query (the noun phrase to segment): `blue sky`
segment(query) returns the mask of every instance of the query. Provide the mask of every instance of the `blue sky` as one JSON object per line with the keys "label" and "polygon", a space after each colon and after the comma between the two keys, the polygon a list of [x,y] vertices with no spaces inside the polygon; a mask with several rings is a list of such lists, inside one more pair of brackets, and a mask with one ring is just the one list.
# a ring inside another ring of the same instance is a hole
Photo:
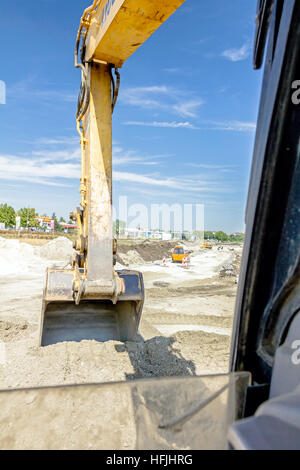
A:
{"label": "blue sky", "polygon": [[[113,120],[114,198],[127,194],[130,203],[196,203],[205,205],[205,226],[207,230],[222,229],[228,232],[244,230],[244,215],[261,85],[262,72],[252,70],[252,54],[256,0],[186,0],[185,4],[126,62],[121,70],[121,90]],[[2,55],[0,77],[7,87],[6,105],[0,104],[0,202],[6,202],[18,209],[25,206],[35,207],[38,212],[67,216],[79,204],[80,150],[75,125],[75,110],[81,74],[73,67],[74,44],[81,14],[92,1],[76,0],[63,2],[58,0],[11,0],[0,5]]]}

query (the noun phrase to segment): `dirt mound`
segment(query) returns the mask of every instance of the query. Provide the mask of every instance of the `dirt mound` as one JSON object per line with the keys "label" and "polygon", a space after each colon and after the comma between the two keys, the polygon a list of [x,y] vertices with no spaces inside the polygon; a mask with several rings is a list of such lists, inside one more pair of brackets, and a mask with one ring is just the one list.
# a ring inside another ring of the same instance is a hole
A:
{"label": "dirt mound", "polygon": [[143,264],[144,262],[143,258],[140,255],[136,250],[130,250],[126,253],[120,254],[119,257],[121,260],[121,264],[128,266],[131,264]]}
{"label": "dirt mound", "polygon": [[232,264],[227,264],[222,266],[222,268],[219,273],[219,276],[222,277],[230,277],[235,276],[235,277],[239,274],[241,258],[240,255],[237,254],[234,258]]}
{"label": "dirt mound", "polygon": [[195,375],[195,366],[193,361],[188,361],[181,355],[179,350],[174,347],[175,339],[170,337],[157,336],[147,341],[138,343],[127,343],[127,348],[135,373],[127,375],[127,379],[134,379],[144,377],[180,376],[191,375]]}
{"label": "dirt mound", "polygon": [[161,288],[168,288],[170,284],[169,282],[155,281],[153,282],[153,286]]}
{"label": "dirt mound", "polygon": [[[0,388],[14,387],[18,388],[40,386],[47,386],[63,384],[105,382],[131,380],[144,377],[177,376],[187,376],[195,375],[195,366],[193,360],[186,360],[176,347],[174,338],[166,338],[162,336],[157,336],[145,341],[141,341],[137,343],[123,343],[115,341],[111,341],[104,343],[98,343],[94,341],[83,341],[79,343],[61,343],[43,348],[33,347],[24,347],[21,342],[16,348],[18,338],[14,332],[15,337],[5,338],[7,345],[6,353],[7,359],[6,364],[0,367]],[[7,325],[13,332],[16,325]],[[15,339],[15,343],[10,339]]]}
{"label": "dirt mound", "polygon": [[181,331],[173,335],[183,355],[187,359],[191,356],[197,365],[197,374],[214,371],[214,373],[223,373],[229,370],[230,344],[231,340],[230,336],[203,332],[204,331]]}
{"label": "dirt mound", "polygon": [[[166,258],[171,256],[171,250],[179,243],[174,241],[154,241],[146,240],[142,242],[138,241],[126,244],[119,243],[118,248],[118,252],[117,261],[124,264],[123,259],[127,260],[126,259],[126,255],[130,252],[134,251],[137,255],[129,255],[134,259],[139,259],[138,263],[134,261],[133,264],[141,264],[144,262],[152,262],[157,260],[161,260],[165,256]],[[131,263],[131,261],[128,262]]]}

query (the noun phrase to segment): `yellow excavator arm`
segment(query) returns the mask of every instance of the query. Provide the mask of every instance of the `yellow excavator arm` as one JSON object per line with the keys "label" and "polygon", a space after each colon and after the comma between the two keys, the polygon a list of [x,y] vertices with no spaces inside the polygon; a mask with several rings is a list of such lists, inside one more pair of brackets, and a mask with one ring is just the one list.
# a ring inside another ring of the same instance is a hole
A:
{"label": "yellow excavator arm", "polygon": [[77,129],[80,136],[82,155],[82,170],[80,190],[81,197],[80,208],[70,216],[78,223],[79,237],[74,246],[76,252],[70,269],[59,270],[53,269],[48,270],[43,305],[40,340],[41,346],[64,341],[79,341],[83,339],[108,340],[135,340],[141,316],[144,299],[143,277],[139,272],[124,270],[115,272],[113,260],[116,248],[113,238],[112,209],[112,114],[117,99],[120,82],[120,74],[118,69],[177,9],[186,0],[95,0],[92,6],[86,9],[81,19],[76,42],[75,66],[81,69],[82,81],[77,110]]}

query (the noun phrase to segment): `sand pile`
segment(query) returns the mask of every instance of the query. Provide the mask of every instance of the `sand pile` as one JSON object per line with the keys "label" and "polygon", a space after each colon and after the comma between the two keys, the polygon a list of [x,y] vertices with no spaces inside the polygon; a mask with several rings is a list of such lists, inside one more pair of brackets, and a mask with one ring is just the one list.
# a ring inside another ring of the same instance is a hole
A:
{"label": "sand pile", "polygon": [[182,376],[191,375],[195,375],[195,366],[193,361],[187,361],[181,354],[179,350],[176,346],[174,338],[170,337],[157,336],[144,342],[134,343],[126,343],[127,349],[135,372],[134,375],[127,375],[127,378],[134,379],[144,377]]}
{"label": "sand pile", "polygon": [[12,239],[7,239],[0,237],[0,257],[1,261],[0,266],[0,278],[9,277],[19,275],[40,275],[44,272],[46,268],[52,264],[50,261],[59,261],[63,263],[69,262],[70,257],[73,253],[72,242],[65,237],[61,237],[51,241],[43,246],[42,247],[34,246]]}
{"label": "sand pile", "polygon": [[144,262],[144,260],[136,250],[130,250],[126,253],[119,254],[119,258],[122,264],[126,266],[128,266],[131,264],[143,264]]}
{"label": "sand pile", "polygon": [[237,277],[239,273],[240,267],[241,257],[239,254],[235,254],[233,259],[232,262],[233,263],[223,265],[219,273],[220,277],[229,277],[233,276]]}
{"label": "sand pile", "polygon": [[36,347],[38,332],[33,330],[27,322],[20,320],[16,326],[7,320],[2,322],[3,328],[0,339],[6,343],[6,363],[0,366],[0,388],[47,386],[63,384],[105,382],[129,380],[145,377],[178,376],[186,376],[195,375],[195,366],[193,360],[186,360],[182,355],[174,338],[167,338],[160,336],[136,343],[123,343],[116,341],[111,341],[104,343],[99,343],[92,341],[61,343],[43,348]]}
{"label": "sand pile", "polygon": [[32,331],[32,328],[27,321],[21,318],[16,318],[13,322],[5,320],[0,320],[0,341],[6,342],[15,340],[16,338],[21,337],[22,337],[25,331],[30,332]]}
{"label": "sand pile", "polygon": [[0,257],[1,261],[0,266],[0,277],[7,277],[22,274],[29,274],[42,266],[41,260],[37,248],[27,244],[21,243],[17,240],[15,240],[0,238]]}
{"label": "sand pile", "polygon": [[234,269],[233,265],[229,264],[222,266],[222,268],[219,274],[221,276],[219,277],[230,276],[234,276]]}
{"label": "sand pile", "polygon": [[41,257],[50,260],[58,260],[67,262],[73,253],[72,241],[64,237],[60,237],[51,241],[45,245],[39,248],[39,253]]}

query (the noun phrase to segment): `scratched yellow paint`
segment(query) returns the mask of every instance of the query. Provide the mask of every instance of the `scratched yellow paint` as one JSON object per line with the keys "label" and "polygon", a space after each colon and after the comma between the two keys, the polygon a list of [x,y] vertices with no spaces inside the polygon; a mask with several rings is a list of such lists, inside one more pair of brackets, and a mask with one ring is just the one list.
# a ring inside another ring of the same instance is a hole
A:
{"label": "scratched yellow paint", "polygon": [[119,67],[166,21],[186,0],[103,0],[99,6],[96,15],[93,17],[89,31],[86,44],[86,62],[95,59],[105,61]]}

